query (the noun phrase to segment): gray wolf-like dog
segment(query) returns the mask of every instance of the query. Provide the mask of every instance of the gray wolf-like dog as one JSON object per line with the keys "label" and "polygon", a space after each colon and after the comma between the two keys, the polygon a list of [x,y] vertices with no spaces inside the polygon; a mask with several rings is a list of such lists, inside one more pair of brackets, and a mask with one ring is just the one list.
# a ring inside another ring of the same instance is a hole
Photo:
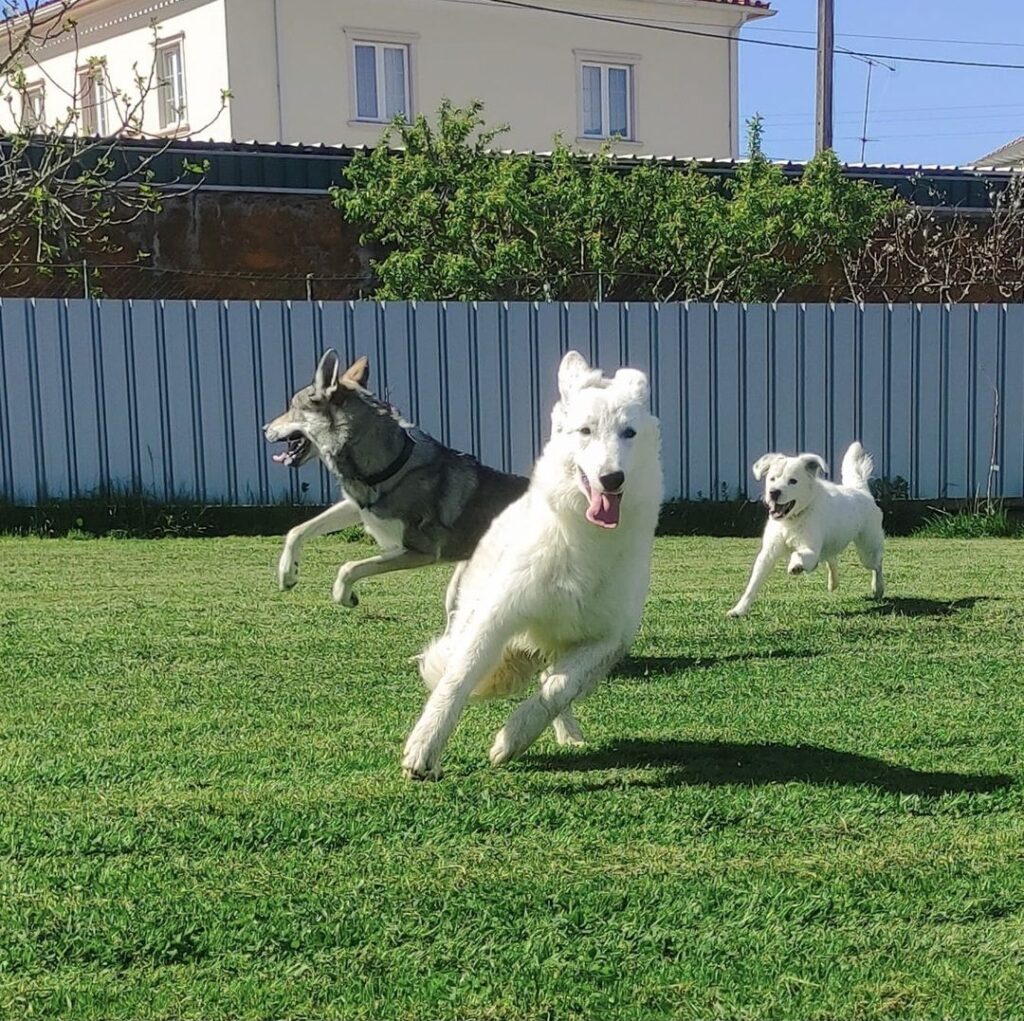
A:
{"label": "gray wolf-like dog", "polygon": [[[342,565],[334,585],[333,598],[346,608],[359,603],[353,587],[361,578],[443,562],[466,561],[495,517],[528,489],[527,479],[488,468],[469,455],[450,449],[400,417],[397,411],[366,390],[369,374],[368,360],[362,356],[344,372],[334,350],[328,350],[319,362],[312,384],[296,392],[287,411],[264,427],[267,441],[288,443],[274,461],[295,468],[317,455],[340,483],[345,499],[287,534],[277,570],[281,589],[296,585],[302,547],[309,539],[361,523],[384,550],[380,555]],[[449,609],[459,572],[457,568],[446,599]]]}
{"label": "gray wolf-like dog", "polygon": [[859,442],[854,442],[847,450],[842,462],[840,486],[820,477],[829,470],[820,455],[807,453],[791,457],[777,453],[764,454],[752,467],[756,480],[765,479],[764,500],[770,510],[760,549],[747,588],[727,616],[740,617],[748,613],[756,595],[775,563],[788,552],[788,574],[797,575],[812,571],[824,560],[827,570],[828,591],[834,591],[838,585],[838,557],[849,544],[855,544],[862,566],[872,572],[871,592],[876,599],[884,595],[882,564],[884,545],[883,516],[870,491],[868,483],[873,471],[873,461]]}
{"label": "gray wolf-like dog", "polygon": [[405,745],[403,772],[409,779],[440,779],[442,752],[469,698],[501,697],[519,692],[539,673],[539,690],[519,705],[496,736],[489,757],[494,765],[517,757],[552,723],[559,744],[581,744],[583,736],[571,710],[574,701],[587,695],[627,651],[637,631],[649,586],[652,545],[662,497],[659,423],[648,411],[648,381],[644,373],[627,367],[608,379],[572,350],[563,358],[558,375],[560,397],[552,413],[552,435],[535,466],[528,491],[495,519],[460,575],[446,631],[420,655],[420,673],[431,694]]}

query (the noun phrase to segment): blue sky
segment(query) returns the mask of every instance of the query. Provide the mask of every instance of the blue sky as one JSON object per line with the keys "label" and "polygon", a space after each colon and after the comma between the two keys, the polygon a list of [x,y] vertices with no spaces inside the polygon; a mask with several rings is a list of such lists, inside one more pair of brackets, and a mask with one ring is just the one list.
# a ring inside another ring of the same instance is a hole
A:
{"label": "blue sky", "polygon": [[[1024,70],[973,69],[892,62],[896,72],[874,68],[866,161],[895,164],[967,164],[1024,132]],[[1024,8],[1011,0],[836,0],[836,48],[1024,65]],[[765,152],[774,158],[805,159],[813,153],[815,59],[812,53],[741,44],[741,116],[765,115]],[[867,66],[859,61],[836,54],[835,146],[843,161],[860,161]],[[818,0],[772,0],[776,16],[749,24],[742,35],[765,40],[814,44]]]}

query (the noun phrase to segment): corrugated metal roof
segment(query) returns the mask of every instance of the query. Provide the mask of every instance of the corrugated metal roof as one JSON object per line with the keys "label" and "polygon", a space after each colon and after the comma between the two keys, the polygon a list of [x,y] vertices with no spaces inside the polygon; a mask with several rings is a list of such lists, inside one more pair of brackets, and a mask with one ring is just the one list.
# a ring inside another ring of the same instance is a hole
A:
{"label": "corrugated metal roof", "polygon": [[738,6],[754,8],[765,10],[770,10],[770,4],[761,0],[704,0],[704,2],[716,3],[734,6]]}
{"label": "corrugated metal roof", "polygon": [[[159,151],[151,166],[159,183],[168,184],[181,178],[183,160],[210,164],[200,187],[210,190],[254,191],[323,194],[328,188],[342,183],[343,171],[357,151],[370,151],[368,147],[253,142],[175,141],[124,140],[116,147],[129,168]],[[924,207],[984,210],[991,208],[993,195],[1003,189],[1010,180],[1024,170],[986,166],[846,164],[843,171],[848,177],[891,188],[908,201]],[[614,156],[614,165],[624,168],[651,163],[683,170],[696,164],[702,172],[723,177],[731,176],[746,160],[670,155],[626,155]],[[797,178],[805,171],[807,161],[772,161],[790,177]],[[551,156],[550,151],[518,152],[542,161]],[[182,178],[182,186],[194,186],[195,178]]]}
{"label": "corrugated metal roof", "polygon": [[995,167],[1014,167],[1024,164],[1024,136],[1021,136],[977,160],[979,165]]}

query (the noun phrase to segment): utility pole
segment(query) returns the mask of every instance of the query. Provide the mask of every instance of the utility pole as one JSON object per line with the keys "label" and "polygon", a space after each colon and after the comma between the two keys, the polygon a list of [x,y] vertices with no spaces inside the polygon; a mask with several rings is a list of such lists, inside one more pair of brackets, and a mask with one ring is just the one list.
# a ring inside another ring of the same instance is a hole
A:
{"label": "utility pole", "polygon": [[816,105],[816,130],[815,151],[819,152],[833,147],[833,79],[834,57],[834,0],[818,0],[817,78]]}

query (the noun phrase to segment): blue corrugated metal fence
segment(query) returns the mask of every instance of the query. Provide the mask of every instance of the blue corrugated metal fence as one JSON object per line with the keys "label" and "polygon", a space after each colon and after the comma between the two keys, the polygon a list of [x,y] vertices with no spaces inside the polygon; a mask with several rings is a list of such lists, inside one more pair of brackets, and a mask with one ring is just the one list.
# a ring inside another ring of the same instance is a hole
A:
{"label": "blue corrugated metal fence", "polygon": [[653,410],[662,420],[667,495],[695,499],[756,492],[748,465],[765,450],[814,450],[836,465],[850,439],[860,438],[874,455],[879,475],[908,478],[913,498],[968,497],[984,489],[995,442],[996,492],[1010,498],[1024,495],[1024,305],[957,306],[545,304],[517,303],[262,303],[16,300],[0,301],[0,497],[26,504],[113,488],[232,504],[325,503],[334,498],[334,486],[317,465],[296,473],[274,466],[259,427],[284,408],[293,390],[309,382],[320,350],[333,345],[347,358],[370,355],[373,386],[433,435],[496,466],[525,473],[546,437],[559,356],[573,346],[608,370],[627,363],[651,374]]}

